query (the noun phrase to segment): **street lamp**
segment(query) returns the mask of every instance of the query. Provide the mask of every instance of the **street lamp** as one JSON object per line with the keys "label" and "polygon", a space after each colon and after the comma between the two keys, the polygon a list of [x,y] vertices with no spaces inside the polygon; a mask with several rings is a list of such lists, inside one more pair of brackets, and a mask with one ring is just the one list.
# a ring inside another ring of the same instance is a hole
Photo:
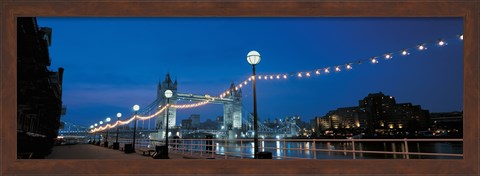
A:
{"label": "street lamp", "polygon": [[[108,135],[109,133],[107,125],[106,128],[107,126],[106,131],[106,139],[104,145],[106,147],[108,147]],[[109,118],[108,116],[105,121],[106,121],[106,123],[110,122],[111,120],[110,116]]]}
{"label": "street lamp", "polygon": [[[93,142],[92,139],[91,134],[90,136],[90,140],[89,144],[91,144]],[[91,132],[93,130],[94,126],[95,125],[91,125],[90,128]]]}
{"label": "street lamp", "polygon": [[168,155],[168,134],[169,130],[168,132],[169,126],[169,97],[170,99],[173,95],[173,92],[170,90],[166,90],[164,94],[167,99],[166,120],[166,131],[165,135],[166,140],[165,141],[166,149],[165,153],[166,151],[166,156],[167,160],[169,158]]}
{"label": "street lamp", "polygon": [[[100,131],[99,136],[99,142],[101,143],[102,138],[102,134]],[[103,123],[103,121],[99,121],[99,122],[100,127]],[[99,143],[99,145],[100,145],[100,144]]]}
{"label": "street lamp", "polygon": [[[99,125],[96,123],[93,125],[96,127]],[[100,140],[100,136],[99,136],[99,140]],[[95,137],[94,137],[94,140],[95,140]],[[94,144],[96,144],[95,142]],[[95,136],[97,136],[95,135]]]}
{"label": "street lamp", "polygon": [[137,118],[137,112],[140,108],[139,105],[135,105],[133,106],[134,114],[134,130],[133,137],[133,141],[132,148],[134,152],[135,150],[135,144],[136,140],[135,142],[136,134]]}
{"label": "street lamp", "polygon": [[[119,135],[119,124],[117,124],[116,131],[116,142],[114,142],[112,148],[115,149],[119,149],[118,137]],[[121,113],[117,113],[117,122],[121,120],[120,119],[122,115]]]}
{"label": "street lamp", "polygon": [[258,120],[257,112],[256,93],[256,88],[255,69],[255,65],[259,63],[261,59],[260,54],[256,51],[250,51],[247,55],[247,59],[248,63],[252,65],[252,69],[253,73],[252,75],[253,83],[253,91],[254,111],[254,158],[257,159],[258,145],[258,125],[257,118]]}

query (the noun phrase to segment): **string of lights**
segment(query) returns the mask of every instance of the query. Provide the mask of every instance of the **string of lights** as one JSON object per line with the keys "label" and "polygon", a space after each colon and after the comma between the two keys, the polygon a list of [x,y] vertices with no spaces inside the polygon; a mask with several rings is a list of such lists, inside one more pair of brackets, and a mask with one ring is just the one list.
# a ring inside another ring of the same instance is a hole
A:
{"label": "string of lights", "polygon": [[158,115],[164,111],[165,111],[165,109],[169,106],[167,103],[167,105],[163,107],[155,113],[151,115],[147,116],[138,116],[137,114],[137,118],[141,120],[147,120],[152,118]]}
{"label": "string of lights", "polygon": [[[207,100],[205,101],[199,102],[194,104],[190,104],[178,105],[170,105],[171,107],[179,109],[193,108],[205,105],[209,103],[210,101],[211,100]],[[213,98],[212,100],[214,100]]]}
{"label": "string of lights", "polygon": [[[179,109],[195,108],[196,107],[202,106],[207,104],[212,100],[207,100],[205,101],[204,101],[192,104],[174,105],[168,104],[153,114],[152,114],[148,116],[141,116],[137,115],[136,118],[140,120],[147,120],[152,118],[156,116],[165,111],[167,107],[171,107]],[[108,124],[94,128],[89,132],[92,133],[98,132],[117,127],[117,126],[129,124],[131,122],[135,119],[135,116],[133,116],[127,120],[123,121],[119,120],[112,125]],[[214,100],[213,98],[211,99]]]}
{"label": "string of lights", "polygon": [[[304,78],[315,76],[326,75],[333,71],[338,72],[345,70],[352,70],[354,65],[359,65],[363,63],[369,62],[372,64],[378,64],[382,60],[391,60],[395,56],[403,56],[401,57],[409,56],[412,52],[416,51],[421,52],[427,50],[429,46],[433,46],[442,47],[448,45],[446,39],[439,39],[434,41],[422,43],[419,44],[414,47],[405,48],[394,52],[388,52],[381,55],[374,56],[369,58],[356,60],[337,65],[314,69],[312,70],[284,73],[264,74],[256,75],[256,77],[250,76],[246,79],[238,84],[233,88],[226,90],[219,95],[220,99],[226,96],[231,92],[239,89],[246,85],[250,82],[255,79],[260,80],[283,80],[287,79],[291,77]],[[454,37],[450,37],[449,39],[463,40],[463,34],[459,34]]]}

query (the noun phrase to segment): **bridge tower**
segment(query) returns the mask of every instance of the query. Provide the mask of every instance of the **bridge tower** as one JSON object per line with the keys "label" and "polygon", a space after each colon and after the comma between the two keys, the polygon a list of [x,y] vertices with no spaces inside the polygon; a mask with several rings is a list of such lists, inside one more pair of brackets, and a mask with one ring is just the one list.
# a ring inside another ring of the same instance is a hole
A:
{"label": "bridge tower", "polygon": [[[159,82],[157,88],[157,99],[159,99],[158,110],[162,108],[167,105],[167,100],[164,93],[166,90],[170,90],[173,92],[173,96],[169,99],[169,104],[173,105],[177,103],[177,81],[176,79],[173,83],[170,77],[169,73],[167,73],[165,78],[163,82]],[[161,113],[156,119],[156,129],[158,129],[158,138],[162,140],[165,136],[165,125],[167,114],[166,110],[165,112]],[[176,122],[176,108],[170,107],[168,108],[169,122],[169,129],[171,129],[175,126]]]}
{"label": "bridge tower", "polygon": [[[223,124],[229,135],[229,138],[236,138],[236,134],[240,134],[242,127],[242,102],[241,104],[242,93],[241,89],[235,88],[235,84],[233,82],[230,87],[230,92],[225,96],[221,99],[216,99],[210,103],[214,103],[223,104],[224,116],[224,120]],[[203,101],[211,99],[207,96],[179,93],[177,91],[177,79],[173,83],[168,73],[163,81],[158,83],[157,92],[158,105],[157,110],[159,110],[164,107],[167,103],[164,93],[166,90],[170,90],[173,92],[173,96],[169,100],[170,104],[176,104],[178,100]],[[165,137],[165,125],[167,112],[162,112],[156,119],[156,128],[159,132],[155,134],[153,132],[150,136],[153,138],[160,140]],[[169,129],[173,129],[176,123],[176,108],[170,107],[168,112],[169,118]]]}
{"label": "bridge tower", "polygon": [[241,131],[242,127],[242,105],[241,101],[242,97],[242,92],[240,88],[236,89],[234,83],[232,83],[230,87],[230,92],[224,97],[227,98],[232,99],[233,101],[226,103],[224,103],[224,126],[227,131],[228,131],[229,137],[230,138],[235,138],[234,134],[238,134]]}

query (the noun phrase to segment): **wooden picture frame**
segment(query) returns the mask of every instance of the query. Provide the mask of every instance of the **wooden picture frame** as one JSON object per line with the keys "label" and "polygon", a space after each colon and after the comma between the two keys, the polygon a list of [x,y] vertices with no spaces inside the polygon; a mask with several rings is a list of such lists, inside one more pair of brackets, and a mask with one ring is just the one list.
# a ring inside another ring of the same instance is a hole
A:
{"label": "wooden picture frame", "polygon": [[[301,174],[423,174],[480,175],[479,162],[480,135],[479,111],[480,103],[479,90],[479,53],[480,1],[443,0],[439,2],[431,0],[381,1],[363,2],[349,1],[345,2],[329,1],[324,2],[318,1],[287,0],[279,1],[244,1],[238,0],[224,1],[200,0],[161,1],[143,0],[139,1],[127,0],[101,2],[88,0],[60,0],[56,1],[40,0],[36,1],[26,0],[5,0],[0,3],[0,24],[1,28],[0,39],[0,59],[1,99],[0,104],[1,148],[1,175],[15,175],[38,174],[50,175],[83,174],[129,174],[133,175],[146,174],[288,174],[296,175]],[[205,17],[229,16],[234,17],[297,17],[301,16],[316,17],[462,17],[464,21],[464,80],[463,84],[464,126],[464,159],[454,160],[433,159],[403,160],[380,159],[376,160],[204,160],[81,160],[16,160],[16,118],[17,102],[16,22],[17,17],[33,17],[31,16],[44,17],[58,16],[71,17],[188,17],[196,16]]]}

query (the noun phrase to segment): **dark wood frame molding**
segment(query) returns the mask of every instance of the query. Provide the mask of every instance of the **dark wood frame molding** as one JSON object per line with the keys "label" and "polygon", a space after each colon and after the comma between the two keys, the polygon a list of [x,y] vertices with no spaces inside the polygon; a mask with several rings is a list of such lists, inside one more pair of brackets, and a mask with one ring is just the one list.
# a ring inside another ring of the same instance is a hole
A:
{"label": "dark wood frame molding", "polygon": [[[186,0],[172,1],[148,0],[109,0],[105,1],[93,0],[2,0],[0,6],[0,78],[1,82],[0,121],[1,130],[0,147],[0,175],[23,175],[32,174],[57,175],[76,174],[129,174],[133,175],[146,174],[313,174],[358,174],[367,175],[378,174],[479,175],[479,151],[480,147],[479,114],[480,101],[479,92],[479,45],[480,1],[472,0],[405,0],[400,2],[383,0],[377,1],[319,1],[297,0],[268,1],[236,0],[221,1],[207,0],[202,1]],[[464,92],[463,96],[464,112],[464,160],[392,160],[388,159],[368,160],[182,160],[142,160],[138,162],[131,160],[16,160],[16,76],[17,71],[16,52],[16,17],[37,16],[95,17],[99,16],[112,17],[142,17],[159,16],[188,17],[192,16],[205,17],[233,16],[240,17],[297,17],[301,16],[324,17],[462,17],[464,21]]]}

